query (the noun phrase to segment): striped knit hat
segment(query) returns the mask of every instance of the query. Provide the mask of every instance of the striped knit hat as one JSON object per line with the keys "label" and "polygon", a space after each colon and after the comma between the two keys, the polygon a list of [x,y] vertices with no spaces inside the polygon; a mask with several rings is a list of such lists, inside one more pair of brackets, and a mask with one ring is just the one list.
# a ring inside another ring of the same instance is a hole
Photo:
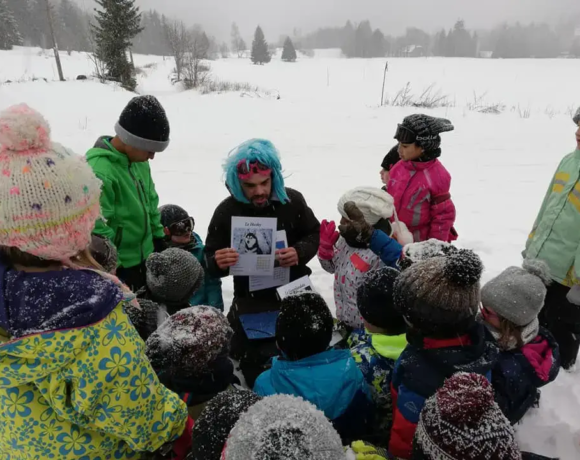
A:
{"label": "striped knit hat", "polygon": [[88,247],[91,240],[91,232],[100,213],[99,201],[101,184],[83,158],[60,145],[51,142],[49,125],[42,115],[24,104],[11,107],[0,113],[0,246],[14,247],[23,252],[48,260],[66,260]]}

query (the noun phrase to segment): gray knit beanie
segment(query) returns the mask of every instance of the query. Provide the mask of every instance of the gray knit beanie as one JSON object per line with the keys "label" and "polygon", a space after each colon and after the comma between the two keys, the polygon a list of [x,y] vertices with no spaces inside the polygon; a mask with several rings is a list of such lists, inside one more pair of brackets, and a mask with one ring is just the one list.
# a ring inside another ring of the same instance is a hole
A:
{"label": "gray knit beanie", "polygon": [[147,272],[146,276],[147,280],[147,286],[151,292],[159,301],[166,302],[177,302],[186,301],[201,287],[204,277],[204,272],[203,268],[196,258],[190,252],[177,248],[171,248],[159,253],[154,253],[150,255],[146,262]]}
{"label": "gray knit beanie", "polygon": [[516,267],[509,267],[498,276],[487,283],[482,289],[482,305],[518,326],[523,327],[535,320],[543,307],[547,291],[547,285],[551,283],[550,270],[546,263],[540,260],[534,260],[526,259],[523,264],[522,268]]}
{"label": "gray knit beanie", "polygon": [[428,336],[446,337],[464,333],[474,324],[480,301],[480,280],[483,270],[483,265],[480,258],[473,251],[461,249],[447,256],[434,257],[417,263],[402,272],[396,281],[394,295],[395,307],[411,324],[416,329]]}
{"label": "gray knit beanie", "polygon": [[580,109],[579,107],[576,113],[573,118],[574,123],[578,125],[579,123],[580,125]]}

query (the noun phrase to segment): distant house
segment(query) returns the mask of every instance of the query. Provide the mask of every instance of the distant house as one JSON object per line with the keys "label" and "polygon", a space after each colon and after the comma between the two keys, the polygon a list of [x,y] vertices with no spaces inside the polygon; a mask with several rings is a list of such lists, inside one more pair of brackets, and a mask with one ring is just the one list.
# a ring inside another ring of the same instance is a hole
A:
{"label": "distant house", "polygon": [[411,45],[404,47],[401,51],[401,57],[422,57],[426,56],[426,51],[423,46],[419,45]]}
{"label": "distant house", "polygon": [[486,59],[490,59],[493,58],[493,51],[479,51],[478,56],[480,58]]}

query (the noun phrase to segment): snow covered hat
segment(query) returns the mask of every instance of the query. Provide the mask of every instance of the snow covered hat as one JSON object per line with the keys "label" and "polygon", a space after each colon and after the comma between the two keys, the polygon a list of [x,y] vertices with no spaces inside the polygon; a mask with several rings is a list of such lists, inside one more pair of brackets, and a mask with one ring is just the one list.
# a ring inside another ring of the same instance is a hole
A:
{"label": "snow covered hat", "polygon": [[579,123],[580,125],[580,109],[579,107],[573,118],[574,123],[578,125]]}
{"label": "snow covered hat", "polygon": [[99,196],[101,184],[83,157],[78,156],[61,145],[51,142],[49,125],[42,115],[26,105],[11,106],[0,114],[0,246],[14,247],[25,253],[48,260],[65,260],[88,248],[95,222],[100,214]]}
{"label": "snow covered hat", "polygon": [[362,213],[366,222],[372,226],[378,223],[381,219],[386,220],[390,219],[394,212],[394,200],[392,196],[382,189],[373,187],[358,187],[347,192],[340,198],[337,206],[338,210],[342,217],[348,219],[348,216],[344,209],[344,205],[348,202],[354,202]]}
{"label": "snow covered hat", "polygon": [[167,312],[166,307],[150,300],[140,298],[142,299],[137,299],[139,308],[130,304],[124,308],[126,312],[135,328],[144,342],[147,340],[169,316]]}
{"label": "snow covered hat", "polygon": [[444,386],[433,396],[427,400],[421,413],[415,436],[412,460],[521,460],[521,454],[515,439],[514,430],[494,400],[493,388],[486,378],[477,374],[457,373],[445,382]]}
{"label": "snow covered hat", "polygon": [[400,264],[402,269],[408,268],[415,263],[435,257],[446,256],[458,251],[458,249],[450,243],[441,241],[436,239],[431,239],[426,241],[408,244],[403,249],[403,253]]}
{"label": "snow covered hat", "polygon": [[272,183],[272,195],[276,197],[282,204],[286,204],[289,200],[285,187],[279,153],[275,146],[269,140],[261,139],[251,139],[236,147],[230,152],[226,161],[223,166],[227,188],[236,200],[243,203],[250,204],[249,200],[246,198],[242,189],[239,174],[239,169],[249,169],[253,165],[260,165],[266,168],[271,173]]}
{"label": "snow covered hat", "polygon": [[526,326],[536,320],[543,306],[547,292],[547,287],[551,282],[550,270],[547,264],[540,260],[534,260],[526,259],[523,264],[522,268],[516,267],[510,267],[486,284],[482,289],[481,294],[483,306],[489,309],[520,327]]}
{"label": "snow covered hat", "polygon": [[115,126],[115,131],[120,140],[125,144],[142,151],[151,152],[163,152],[169,146],[170,126],[165,110],[160,103],[154,96],[147,95],[133,98],[124,109],[120,116],[119,120]]}
{"label": "snow covered hat", "polygon": [[178,302],[187,301],[201,286],[204,280],[204,272],[203,268],[196,258],[190,252],[177,248],[170,248],[160,253],[152,253],[146,261],[146,266],[147,270],[146,277],[147,286],[153,295],[161,302]]}
{"label": "snow covered hat", "polygon": [[111,273],[116,270],[118,263],[118,252],[115,246],[108,239],[96,235],[92,235],[89,249],[92,256],[104,269],[107,273]]}
{"label": "snow covered hat", "polygon": [[415,264],[401,273],[395,285],[395,305],[397,309],[413,326],[426,335],[445,336],[453,336],[458,333],[463,333],[474,323],[479,306],[480,298],[480,280],[483,270],[483,265],[479,256],[469,250],[460,250],[446,257],[435,257]]}
{"label": "snow covered hat", "polygon": [[297,360],[326,351],[330,343],[334,325],[332,315],[325,301],[320,295],[313,293],[304,293],[299,295],[287,297],[282,302],[276,328],[276,337],[278,346],[288,359]]}
{"label": "snow covered hat", "polygon": [[400,272],[390,267],[383,267],[369,272],[365,276],[363,282],[359,287],[357,293],[357,303],[361,316],[371,325],[388,330],[390,334],[403,334],[405,331],[405,323],[403,317],[394,309],[394,286]]}
{"label": "snow covered hat", "polygon": [[294,396],[282,395],[277,395],[264,398],[252,406],[242,415],[232,431],[228,440],[224,456],[225,460],[344,460],[346,457],[340,437],[326,416],[312,404]]}
{"label": "snow covered hat", "polygon": [[156,372],[160,371],[169,378],[176,376],[201,376],[211,371],[213,365],[219,358],[227,358],[233,333],[225,316],[214,307],[198,306],[182,310],[168,318],[147,340],[147,355]]}
{"label": "snow covered hat", "polygon": [[240,417],[244,413],[253,405],[263,398],[250,391],[236,388],[220,393],[208,402],[194,426],[192,440],[192,450],[193,460],[220,460],[228,436]]}

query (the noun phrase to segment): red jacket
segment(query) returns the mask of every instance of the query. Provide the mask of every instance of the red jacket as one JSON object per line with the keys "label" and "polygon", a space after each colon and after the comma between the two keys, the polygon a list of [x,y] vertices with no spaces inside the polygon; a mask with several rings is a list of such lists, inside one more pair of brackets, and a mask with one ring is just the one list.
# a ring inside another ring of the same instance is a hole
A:
{"label": "red jacket", "polygon": [[450,192],[451,176],[438,159],[426,162],[399,161],[390,172],[390,179],[387,185],[387,192],[393,196],[399,220],[405,223],[413,235],[415,243],[433,238],[447,242],[457,239],[453,227],[456,216],[456,210],[451,198]]}

